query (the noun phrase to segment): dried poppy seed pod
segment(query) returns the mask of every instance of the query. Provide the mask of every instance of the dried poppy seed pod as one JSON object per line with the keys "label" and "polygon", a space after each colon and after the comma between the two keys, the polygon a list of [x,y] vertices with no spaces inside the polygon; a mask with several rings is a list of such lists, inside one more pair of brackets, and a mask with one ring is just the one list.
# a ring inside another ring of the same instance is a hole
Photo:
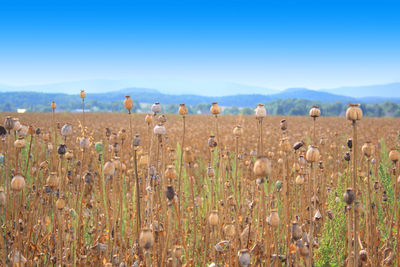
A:
{"label": "dried poppy seed pod", "polygon": [[62,155],[66,154],[66,145],[64,144],[60,144],[57,150],[57,152],[60,156],[64,156]]}
{"label": "dried poppy seed pod", "polygon": [[321,112],[318,106],[313,106],[310,110],[309,112],[309,116],[313,118],[321,117],[320,116]]}
{"label": "dried poppy seed pod", "polygon": [[236,232],[235,228],[233,224],[226,224],[223,228],[224,235],[228,238],[232,240],[236,233]]}
{"label": "dried poppy seed pod", "polygon": [[57,188],[59,184],[59,179],[57,175],[57,172],[50,172],[49,176],[47,177],[46,182],[47,186],[48,186],[53,189]]}
{"label": "dried poppy seed pod", "polygon": [[347,151],[344,155],[344,160],[349,161],[350,161],[351,157],[350,153],[348,152]]}
{"label": "dried poppy seed pod", "polygon": [[5,128],[8,132],[14,128],[14,121],[11,116],[7,116],[5,120],[4,125]]}
{"label": "dried poppy seed pod", "polygon": [[352,149],[353,143],[351,138],[350,137],[347,141],[347,145],[349,149]]}
{"label": "dried poppy seed pod", "polygon": [[51,107],[53,111],[56,109],[56,102],[54,101],[51,102]]}
{"label": "dried poppy seed pod", "polygon": [[146,114],[145,118],[145,122],[148,124],[151,124],[153,120],[153,118],[150,114]]}
{"label": "dried poppy seed pod", "polygon": [[303,234],[303,232],[301,228],[296,221],[293,221],[292,224],[291,231],[292,235],[292,239],[296,241],[302,238]]}
{"label": "dried poppy seed pod", "polygon": [[81,90],[80,93],[80,98],[84,99],[86,96],[86,94],[84,90]]}
{"label": "dried poppy seed pod", "polygon": [[73,130],[71,125],[67,123],[68,124],[63,125],[63,126],[60,131],[62,136],[67,137],[67,136],[71,136],[73,134]]}
{"label": "dried poppy seed pod", "polygon": [[56,204],[56,208],[59,210],[60,210],[64,209],[66,202],[65,204],[65,199],[60,197],[61,198],[58,198],[55,204]]}
{"label": "dried poppy seed pod", "polygon": [[159,102],[156,102],[152,105],[151,110],[154,114],[155,115],[161,112],[161,106]]}
{"label": "dried poppy seed pod", "polygon": [[208,218],[208,220],[209,224],[214,227],[218,225],[219,223],[219,219],[218,212],[217,210],[213,210],[213,212],[212,210]]}
{"label": "dried poppy seed pod", "polygon": [[114,163],[111,161],[107,161],[104,165],[103,172],[104,170],[104,175],[107,176],[113,176],[115,173],[116,168],[115,167]]}
{"label": "dried poppy seed pod", "polygon": [[122,129],[118,132],[117,137],[123,142],[127,139],[128,135],[125,129]]}
{"label": "dried poppy seed pod", "polygon": [[167,119],[167,118],[164,114],[160,114],[162,115],[158,116],[157,121],[158,119],[158,123],[162,124],[166,123]]}
{"label": "dried poppy seed pod", "polygon": [[305,179],[304,175],[301,174],[297,176],[295,181],[297,185],[303,185],[305,180]]}
{"label": "dried poppy seed pod", "polygon": [[88,140],[90,139],[86,137],[82,137],[80,140],[79,145],[81,149],[89,149],[91,144],[90,140]]}
{"label": "dried poppy seed pod", "polygon": [[363,113],[360,107],[360,104],[349,104],[349,106],[347,110],[346,111],[346,119],[352,121],[361,120]]}
{"label": "dried poppy seed pod", "polygon": [[152,230],[149,228],[143,228],[141,232],[139,238],[139,246],[147,250],[151,248],[153,248],[152,247],[154,243],[154,238]]}
{"label": "dried poppy seed pod", "polygon": [[180,259],[182,255],[183,251],[183,249],[181,245],[175,245],[172,252],[174,257],[178,259]]}
{"label": "dried poppy seed pod", "polygon": [[215,174],[214,169],[213,168],[209,166],[207,170],[207,173],[208,177],[213,178]]}
{"label": "dried poppy seed pod", "polygon": [[165,178],[170,179],[171,179],[171,180],[176,178],[176,173],[175,166],[173,165],[168,165],[164,174]]}
{"label": "dried poppy seed pod", "polygon": [[374,152],[374,147],[370,141],[368,141],[361,147],[363,148],[361,148],[364,155],[368,158],[372,157],[371,156]]}
{"label": "dried poppy seed pod", "polygon": [[360,259],[362,262],[366,262],[367,260],[367,251],[365,249],[361,249],[363,250],[360,250],[359,255]]}
{"label": "dried poppy seed pod", "polygon": [[389,153],[389,159],[393,162],[395,163],[399,161],[400,157],[400,153],[396,148],[392,148],[390,152]]}
{"label": "dried poppy seed pod", "polygon": [[164,135],[166,132],[166,130],[164,126],[165,125],[159,124],[155,126],[153,130],[154,134],[155,134],[159,136]]}
{"label": "dried poppy seed pod", "polygon": [[21,124],[18,118],[13,118],[14,123],[13,127],[14,125],[13,129],[16,131],[18,131],[20,129],[21,125]]}
{"label": "dried poppy seed pod", "polygon": [[352,188],[347,188],[343,196],[343,200],[344,200],[346,204],[350,205],[354,202],[355,196],[355,194]]}
{"label": "dried poppy seed pod", "polygon": [[288,138],[282,138],[280,141],[279,145],[283,151],[287,153],[288,152],[291,150],[291,146],[289,141]]}
{"label": "dried poppy seed pod", "polygon": [[194,160],[194,156],[192,152],[190,147],[186,147],[184,151],[184,159],[185,163],[189,164],[193,162]]}
{"label": "dried poppy seed pod", "polygon": [[65,157],[67,160],[71,160],[73,158],[73,154],[72,150],[68,150],[70,151],[66,152]]}
{"label": "dried poppy seed pod", "polygon": [[166,191],[166,196],[168,200],[172,201],[175,195],[175,192],[172,185],[168,185]]}
{"label": "dried poppy seed pod", "polygon": [[279,226],[280,220],[279,214],[277,210],[271,210],[271,212],[269,216],[268,216],[266,220],[268,224],[275,228]]}
{"label": "dried poppy seed pod", "polygon": [[209,148],[215,148],[217,145],[217,141],[216,143],[215,137],[214,135],[210,135],[208,140],[208,144]]}
{"label": "dried poppy seed pod", "polygon": [[238,252],[238,261],[240,266],[246,267],[250,265],[251,256],[248,250],[249,249],[243,249]]}
{"label": "dried poppy seed pod", "polygon": [[29,129],[28,126],[22,125],[21,125],[17,131],[17,134],[20,136],[27,136],[28,134]]}
{"label": "dried poppy seed pod", "polygon": [[19,137],[14,143],[14,147],[18,149],[21,149],[25,147],[26,143],[24,138],[23,137]]}
{"label": "dried poppy seed pod", "polygon": [[1,185],[0,188],[0,207],[4,207],[5,206],[7,201],[7,197],[4,191],[4,189]]}
{"label": "dried poppy seed pod", "polygon": [[298,141],[300,142],[296,142],[293,146],[293,149],[296,151],[301,148],[304,144],[304,142],[302,141]]}
{"label": "dried poppy seed pod", "polygon": [[253,171],[257,179],[258,178],[262,178],[268,176],[271,172],[271,163],[269,159],[265,156],[259,156],[254,164]]}
{"label": "dried poppy seed pod", "polygon": [[217,102],[213,102],[210,108],[210,110],[211,114],[216,115],[218,115],[219,114],[221,110],[220,107],[219,107]]}
{"label": "dried poppy seed pod", "polygon": [[[35,134],[35,130],[33,126],[29,126],[28,129],[28,134],[30,135],[34,135]],[[39,128],[39,132],[40,134],[40,130]]]}
{"label": "dried poppy seed pod", "polygon": [[140,146],[141,138],[140,140],[140,135],[136,134],[132,141],[132,145],[133,147],[137,147]]}
{"label": "dried poppy seed pod", "polygon": [[235,137],[239,137],[242,136],[243,132],[243,128],[239,125],[237,126],[233,129],[233,133]]}
{"label": "dried poppy seed pod", "polygon": [[124,102],[123,102],[125,109],[127,109],[129,114],[131,114],[131,110],[133,106],[133,102],[131,98],[130,99],[130,95],[126,95],[125,98]]}
{"label": "dried poppy seed pod", "polygon": [[304,246],[304,242],[302,240],[298,240],[297,242],[296,240],[296,248],[299,253],[301,257],[303,257],[307,258],[309,255],[309,249],[305,244]]}
{"label": "dried poppy seed pod", "polygon": [[188,110],[185,104],[180,104],[178,111],[178,112],[181,116],[185,116],[188,112]]}
{"label": "dried poppy seed pod", "polygon": [[256,119],[261,119],[265,117],[266,117],[267,113],[266,109],[264,105],[265,104],[258,104],[254,111],[254,113],[256,117]]}
{"label": "dried poppy seed pod", "polygon": [[11,189],[16,192],[18,192],[24,189],[26,184],[25,181],[24,177],[20,174],[16,174],[11,181]]}
{"label": "dried poppy seed pod", "polygon": [[320,153],[317,147],[315,146],[310,145],[306,153],[306,157],[307,161],[313,163],[319,161]]}
{"label": "dried poppy seed pod", "polygon": [[280,127],[282,131],[285,131],[287,128],[287,121],[284,119],[283,118],[280,122]]}

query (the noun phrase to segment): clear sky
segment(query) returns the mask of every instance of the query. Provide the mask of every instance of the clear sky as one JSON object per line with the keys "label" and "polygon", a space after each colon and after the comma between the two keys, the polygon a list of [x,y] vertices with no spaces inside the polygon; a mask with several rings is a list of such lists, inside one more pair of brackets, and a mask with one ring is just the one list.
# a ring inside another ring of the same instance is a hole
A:
{"label": "clear sky", "polygon": [[0,0],[0,84],[22,85],[93,79],[173,79],[177,80],[233,82],[278,89],[291,87],[330,88],[348,85],[363,85],[400,82],[400,1],[381,0],[377,1],[329,1],[325,0],[311,1],[218,1],[151,1],[90,1],[40,1]]}

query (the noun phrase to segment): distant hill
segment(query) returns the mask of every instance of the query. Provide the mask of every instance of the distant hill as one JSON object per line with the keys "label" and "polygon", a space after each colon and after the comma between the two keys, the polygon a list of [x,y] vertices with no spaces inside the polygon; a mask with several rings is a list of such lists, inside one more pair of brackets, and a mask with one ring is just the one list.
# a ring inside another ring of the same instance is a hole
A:
{"label": "distant hill", "polygon": [[365,86],[343,87],[331,89],[323,89],[323,91],[335,94],[347,96],[360,98],[371,97],[379,97],[387,99],[394,98],[400,98],[400,83],[390,83],[392,84],[375,85]]}

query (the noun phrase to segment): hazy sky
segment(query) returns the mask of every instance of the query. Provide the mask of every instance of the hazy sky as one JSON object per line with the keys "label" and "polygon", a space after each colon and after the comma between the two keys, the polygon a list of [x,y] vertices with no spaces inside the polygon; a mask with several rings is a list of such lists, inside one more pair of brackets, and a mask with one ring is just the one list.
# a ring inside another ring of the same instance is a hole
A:
{"label": "hazy sky", "polygon": [[400,1],[329,1],[325,0],[311,1],[161,1],[73,1],[38,1],[0,0],[0,84],[22,85],[93,79],[169,79],[199,81],[215,81],[234,82],[280,89],[289,87],[330,88],[348,85],[361,85],[400,82]]}

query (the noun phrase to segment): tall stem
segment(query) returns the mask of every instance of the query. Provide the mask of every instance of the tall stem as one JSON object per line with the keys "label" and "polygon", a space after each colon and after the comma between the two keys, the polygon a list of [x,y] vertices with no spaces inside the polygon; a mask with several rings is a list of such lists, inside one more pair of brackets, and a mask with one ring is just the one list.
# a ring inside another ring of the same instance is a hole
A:
{"label": "tall stem", "polygon": [[[353,189],[355,193],[356,199],[358,195],[356,179],[357,173],[357,149],[358,151],[357,142],[357,132],[356,121],[353,121],[352,125],[353,127],[353,143],[354,147],[353,152]],[[353,225],[354,229],[353,228],[354,236],[354,265],[352,266],[357,266],[358,260],[358,244],[357,240],[358,240],[357,234],[358,228],[357,230],[358,223],[356,211],[355,207],[353,208],[354,226]]]}
{"label": "tall stem", "polygon": [[183,129],[182,142],[180,154],[180,166],[178,180],[178,219],[179,217],[178,224],[178,232],[179,230],[178,236],[179,236],[178,240],[180,240],[182,235],[181,226],[180,213],[181,215],[181,180],[183,164],[183,154],[185,143],[185,116],[182,116],[183,122]]}

